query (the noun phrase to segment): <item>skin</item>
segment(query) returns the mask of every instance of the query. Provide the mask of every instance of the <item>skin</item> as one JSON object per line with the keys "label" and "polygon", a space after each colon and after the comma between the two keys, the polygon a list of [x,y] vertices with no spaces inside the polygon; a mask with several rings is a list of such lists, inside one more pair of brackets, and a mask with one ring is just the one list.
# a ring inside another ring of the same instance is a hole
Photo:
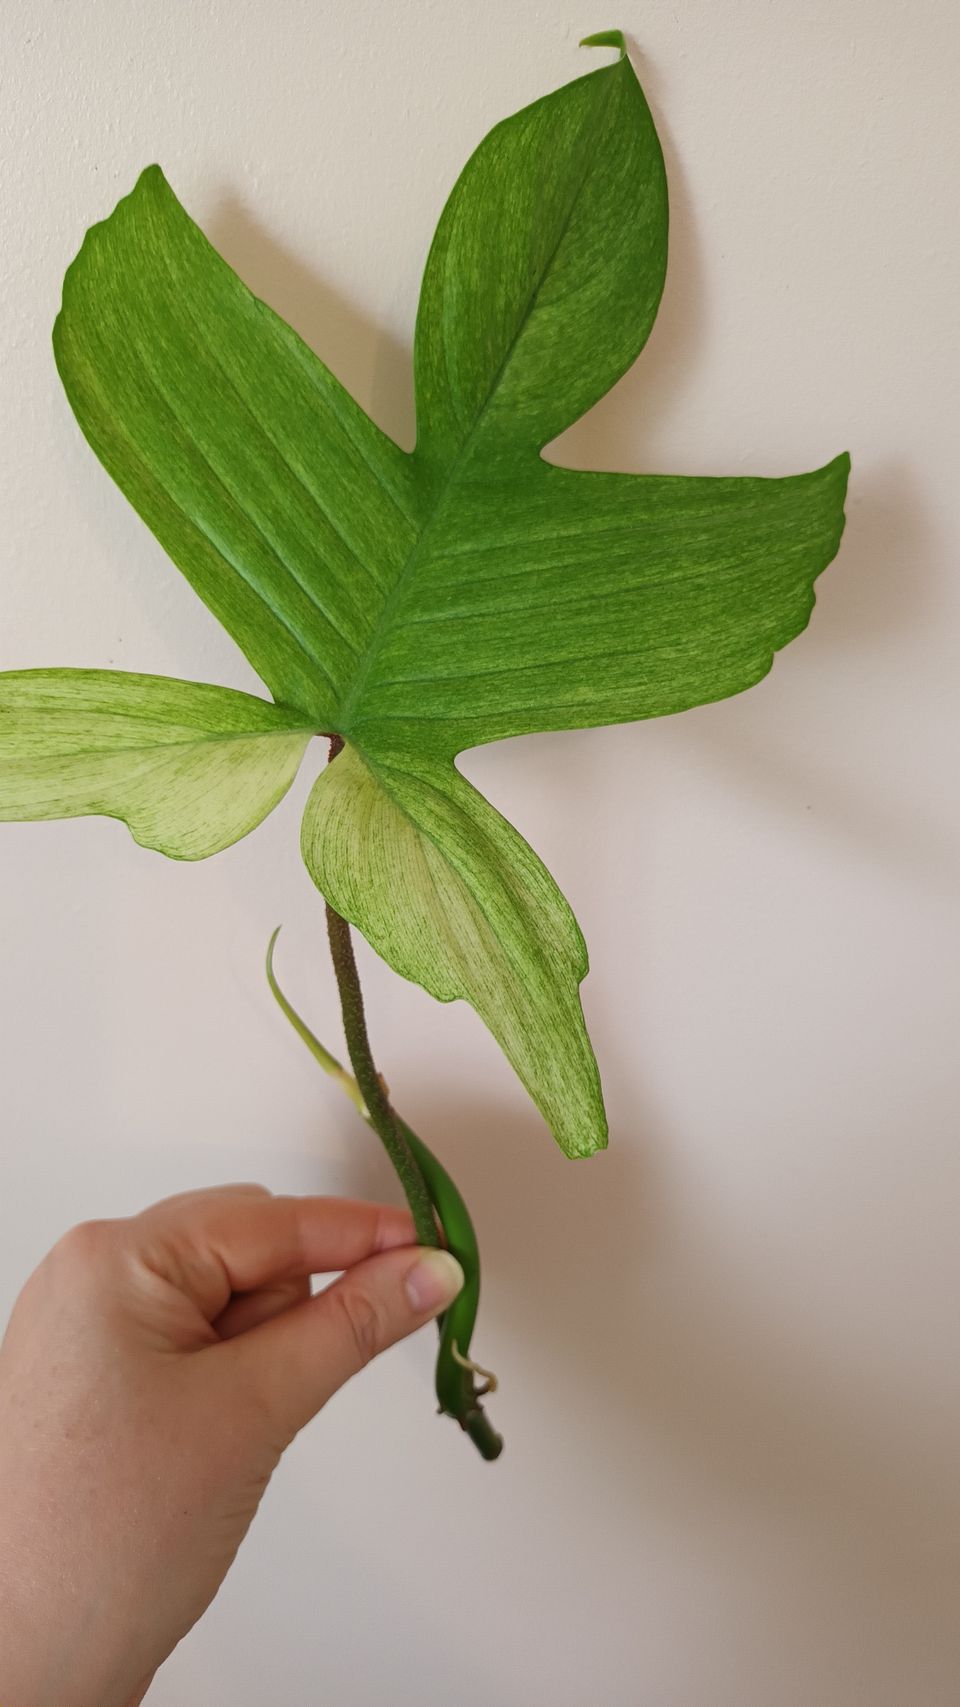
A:
{"label": "skin", "polygon": [[[450,1253],[417,1249],[408,1212],[373,1204],[321,1198],[273,1196],[261,1186],[237,1185],[171,1197],[130,1218],[85,1223],[66,1233],[28,1280],[14,1308],[0,1354],[0,1701],[27,1707],[138,1707],[158,1667],[210,1604],[223,1580],[285,1447],[341,1386],[373,1357],[449,1307],[464,1279]],[[345,1272],[321,1294],[310,1298],[310,1274]]]}

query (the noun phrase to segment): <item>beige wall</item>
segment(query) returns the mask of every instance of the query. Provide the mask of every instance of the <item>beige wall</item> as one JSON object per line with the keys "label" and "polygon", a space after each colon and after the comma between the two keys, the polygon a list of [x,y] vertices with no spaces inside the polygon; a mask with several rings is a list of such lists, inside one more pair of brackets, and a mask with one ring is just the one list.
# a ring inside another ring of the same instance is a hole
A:
{"label": "beige wall", "polygon": [[[645,1],[612,14],[568,0],[393,0],[5,0],[1,13],[0,666],[107,664],[253,687],[253,677],[85,448],[59,387],[48,343],[64,269],[83,234],[155,158],[227,259],[307,337],[388,430],[410,440],[409,349],[422,259],[444,196],[470,148],[504,114],[586,68],[577,37],[616,22],[628,30],[666,142],[673,200],[673,257],[661,319],[637,368],[558,448],[563,460],[624,469],[779,474],[813,467],[847,446],[855,458],[847,538],[809,629],[760,687],[734,701],[646,726],[516,741],[467,756],[466,767],[544,855],[577,909],[592,951],[585,1000],[612,1108],[611,1151],[586,1165],[565,1163],[470,1011],[439,1008],[364,956],[374,1037],[397,1100],[448,1160],[475,1210],[487,1266],[478,1354],[500,1370],[504,1460],[488,1468],[430,1408],[431,1338],[400,1347],[344,1395],[292,1450],[224,1593],[151,1691],[155,1707],[380,1707],[955,1707],[960,1671],[958,968],[960,509],[956,174],[960,28],[953,0]],[[270,928],[283,919],[282,971],[326,1037],[338,1034],[318,899],[297,859],[297,822],[312,767],[256,836],[199,868],[165,863],[108,821],[12,827],[0,836],[1,1308],[63,1226],[197,1183],[256,1177],[279,1189],[391,1193],[381,1161],[269,1005],[260,966]]]}

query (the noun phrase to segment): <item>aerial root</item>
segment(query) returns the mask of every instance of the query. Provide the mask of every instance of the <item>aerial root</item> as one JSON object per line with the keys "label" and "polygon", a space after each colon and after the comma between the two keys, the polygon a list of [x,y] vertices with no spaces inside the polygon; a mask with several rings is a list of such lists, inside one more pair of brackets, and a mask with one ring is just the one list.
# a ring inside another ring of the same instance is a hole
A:
{"label": "aerial root", "polygon": [[451,1354],[458,1365],[483,1379],[484,1385],[477,1388],[475,1396],[481,1398],[496,1391],[498,1387],[498,1380],[495,1374],[461,1353],[455,1341],[452,1341],[450,1347]]}

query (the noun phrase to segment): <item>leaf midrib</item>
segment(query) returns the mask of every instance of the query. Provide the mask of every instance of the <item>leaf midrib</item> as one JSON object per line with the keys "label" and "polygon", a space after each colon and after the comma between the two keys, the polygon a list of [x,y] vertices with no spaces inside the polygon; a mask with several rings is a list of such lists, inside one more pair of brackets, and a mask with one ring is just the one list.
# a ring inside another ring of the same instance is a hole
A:
{"label": "leaf midrib", "polygon": [[[225,742],[271,740],[294,737],[314,738],[318,732],[314,727],[305,725],[272,730],[232,731],[221,734],[206,732],[180,740],[145,742],[129,745],[94,745],[75,748],[69,754],[70,759],[94,756],[108,758],[126,755],[135,756],[147,753],[158,756],[184,748],[213,743],[220,744]],[[32,755],[32,763],[38,758],[60,759],[62,751],[58,749],[49,754]],[[2,746],[0,742],[0,769],[3,765]]]}
{"label": "leaf midrib", "polygon": [[[566,235],[593,162],[592,147],[583,143],[584,133],[590,132],[590,144],[606,110],[606,92],[610,85],[603,73],[592,73],[593,86],[602,88],[604,99],[595,103],[594,109],[581,134],[581,145],[584,163],[562,225],[549,255],[530,293],[526,306],[492,380],[486,396],[471,427],[439,485],[434,501],[387,597],[361,656],[350,687],[338,715],[340,726],[337,732],[349,739],[351,717],[360,707],[363,693],[395,609],[427,542],[456,491],[458,474],[473,445],[516,347],[533,313],[540,291]],[[416,473],[417,446],[409,455]],[[610,75],[618,71],[622,61],[608,68]],[[540,463],[539,450],[531,460]]]}

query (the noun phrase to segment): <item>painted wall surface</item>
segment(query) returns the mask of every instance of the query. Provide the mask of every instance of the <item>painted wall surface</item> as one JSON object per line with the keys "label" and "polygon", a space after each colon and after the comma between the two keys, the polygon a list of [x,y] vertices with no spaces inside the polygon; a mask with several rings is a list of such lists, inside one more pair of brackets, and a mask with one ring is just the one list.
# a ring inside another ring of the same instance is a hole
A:
{"label": "painted wall surface", "polygon": [[[960,544],[956,178],[960,31],[955,2],[645,0],[612,16],[573,0],[394,0],[6,0],[0,15],[0,360],[0,666],[109,665],[255,688],[252,674],[98,465],[73,424],[48,342],[64,270],[82,237],[154,158],[229,262],[307,338],[387,430],[412,441],[410,346],[421,266],[441,203],[466,155],[496,119],[586,68],[578,37],[615,23],[627,30],[667,148],[673,214],[671,270],[658,326],[634,371],[556,446],[556,458],[592,467],[698,473],[795,473],[850,448],[854,461],[847,537],[810,625],[762,685],[735,700],[643,726],[513,741],[467,755],[464,767],[544,856],[578,913],[592,953],[584,1001],[609,1095],[612,1146],[590,1163],[565,1162],[472,1012],[437,1006],[362,953],[376,1047],[399,1104],[448,1161],[476,1215],[487,1272],[477,1351],[500,1371],[505,1458],[487,1467],[430,1408],[431,1335],[398,1348],[342,1395],[291,1449],[223,1593],[153,1686],[149,1707],[258,1707],[263,1700],[375,1707],[954,1707],[960,1687],[960,1541],[958,1292]],[[0,836],[0,1052],[2,1059],[0,1309],[64,1227],[197,1184],[259,1178],[276,1189],[393,1195],[392,1177],[271,1006],[260,967],[269,930],[283,920],[282,972],[324,1037],[339,1030],[318,898],[298,860],[297,818],[320,754],[256,835],[209,863],[182,867],[136,848],[122,826],[101,820],[5,828]]]}

